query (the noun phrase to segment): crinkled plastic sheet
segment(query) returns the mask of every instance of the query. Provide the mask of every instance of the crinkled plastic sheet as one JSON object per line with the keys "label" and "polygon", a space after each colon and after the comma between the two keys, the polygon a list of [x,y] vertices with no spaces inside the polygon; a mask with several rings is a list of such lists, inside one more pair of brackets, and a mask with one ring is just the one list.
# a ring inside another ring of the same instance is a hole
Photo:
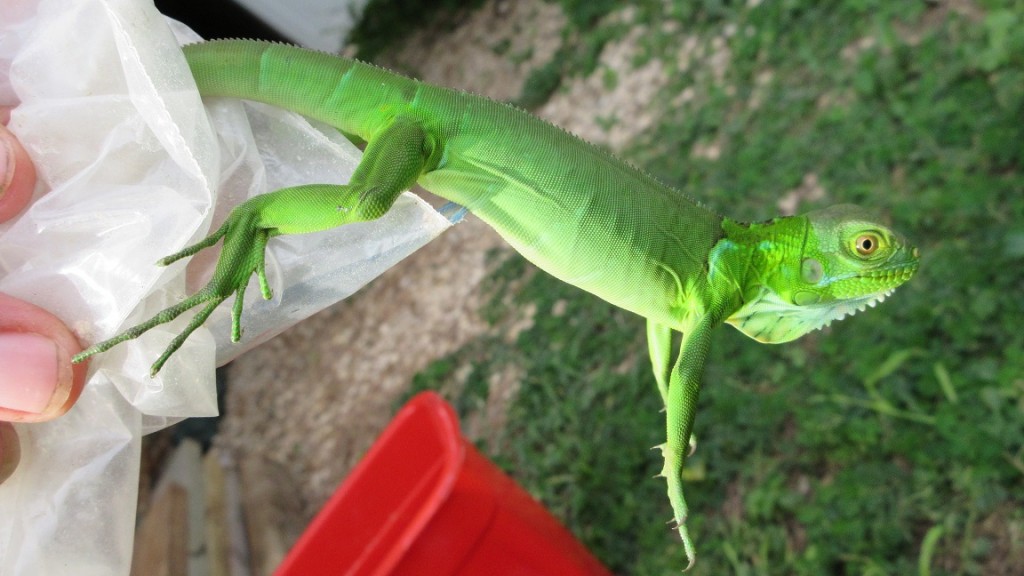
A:
{"label": "crinkled plastic sheet", "polygon": [[[33,205],[10,224],[0,225],[0,291],[31,301],[59,315],[88,344],[146,318],[204,283],[217,253],[199,255],[191,265],[154,266],[156,260],[202,238],[240,200],[278,187],[313,182],[345,182],[358,160],[359,152],[337,133],[269,107],[224,100],[210,102],[204,110],[177,44],[198,39],[182,26],[168,22],[145,0],[3,0],[0,4],[0,105],[21,101],[10,123],[36,163],[41,178]],[[384,219],[323,233],[273,239],[267,262],[275,299],[265,303],[251,284],[244,320],[244,342],[230,345],[227,304],[174,355],[157,378],[148,378],[148,366],[187,322],[186,317],[93,359],[89,380],[79,402],[67,415],[50,423],[16,426],[24,448],[21,466],[0,489],[0,575],[128,574],[132,548],[141,435],[188,416],[215,415],[214,366],[351,293],[444,230],[449,223],[412,195],[405,195]]]}

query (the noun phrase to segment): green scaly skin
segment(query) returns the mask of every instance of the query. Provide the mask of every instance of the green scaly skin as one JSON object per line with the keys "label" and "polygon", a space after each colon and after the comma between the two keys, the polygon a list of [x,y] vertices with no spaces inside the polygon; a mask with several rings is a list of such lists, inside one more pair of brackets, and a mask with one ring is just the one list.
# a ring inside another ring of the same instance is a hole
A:
{"label": "green scaly skin", "polygon": [[[650,355],[657,385],[666,406],[667,440],[661,447],[669,499],[690,566],[696,555],[685,523],[687,515],[681,480],[712,330],[726,321],[760,342],[785,342],[880,301],[916,272],[919,254],[904,239],[858,208],[842,206],[750,225],[727,219],[599,149],[518,109],[477,96],[418,82],[369,65],[303,49],[254,41],[234,40],[195,44],[183,49],[201,95],[261,101],[332,125],[346,135],[367,142],[364,155],[349,184],[314,184],[277,190],[254,198],[236,207],[220,229],[203,241],[161,261],[164,265],[225,241],[213,278],[202,290],[146,322],[77,355],[76,363],[170,320],[196,305],[204,307],[151,368],[154,375],[190,333],[202,324],[215,307],[234,294],[232,339],[238,341],[243,292],[251,276],[257,274],[264,297],[270,297],[263,266],[267,239],[277,235],[307,233],[379,217],[388,211],[399,194],[414,183],[471,211],[497,231],[526,258],[553,275],[647,319]],[[678,351],[673,355],[674,332],[683,334]]]}

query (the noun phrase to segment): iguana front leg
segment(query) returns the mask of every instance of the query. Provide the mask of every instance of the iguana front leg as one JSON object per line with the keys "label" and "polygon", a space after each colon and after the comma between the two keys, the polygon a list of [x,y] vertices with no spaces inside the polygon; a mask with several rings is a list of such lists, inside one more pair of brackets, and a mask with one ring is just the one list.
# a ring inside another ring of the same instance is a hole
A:
{"label": "iguana front leg", "polygon": [[321,231],[352,222],[372,220],[384,215],[402,192],[410,187],[425,169],[430,153],[427,134],[414,118],[398,117],[369,142],[361,160],[348,185],[315,184],[286,188],[257,196],[235,207],[218,230],[203,240],[159,261],[159,265],[166,265],[210,247],[223,238],[224,245],[211,280],[206,286],[180,303],[165,309],[149,320],[95,345],[74,357],[74,363],[104,351],[123,341],[135,338],[154,327],[171,321],[184,312],[201,304],[205,305],[151,367],[151,375],[155,375],[167,360],[219,305],[234,293],[236,299],[232,312],[232,341],[239,341],[241,334],[240,321],[244,292],[252,274],[257,275],[264,298],[269,299],[271,295],[264,268],[264,256],[267,239],[277,235]]}
{"label": "iguana front leg", "polygon": [[671,372],[672,338],[673,330],[667,326],[648,319],[647,324],[647,337],[649,354],[656,382],[664,404],[668,405],[668,389]]}
{"label": "iguana front leg", "polygon": [[[683,492],[682,479],[682,470],[688,453],[704,367],[710,346],[710,335],[715,324],[711,317],[705,316],[689,333],[684,334],[676,362],[669,373],[669,364],[672,331],[668,328],[649,321],[648,326],[649,349],[656,379],[666,401],[666,417],[667,441],[661,447],[664,464],[661,474],[666,478],[669,498],[675,523],[683,543],[688,562],[687,570],[695,562],[695,550],[686,525],[688,511]],[[668,380],[666,393],[664,382],[666,375]]]}

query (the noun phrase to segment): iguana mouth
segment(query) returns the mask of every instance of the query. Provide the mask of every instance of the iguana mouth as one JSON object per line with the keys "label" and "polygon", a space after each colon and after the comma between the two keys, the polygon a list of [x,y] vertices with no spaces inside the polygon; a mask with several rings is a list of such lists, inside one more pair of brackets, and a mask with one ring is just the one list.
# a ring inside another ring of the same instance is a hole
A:
{"label": "iguana mouth", "polygon": [[872,272],[851,275],[845,278],[841,278],[838,280],[854,279],[858,279],[874,281],[890,281],[903,282],[910,279],[916,273],[917,265],[904,264],[889,268],[871,271]]}

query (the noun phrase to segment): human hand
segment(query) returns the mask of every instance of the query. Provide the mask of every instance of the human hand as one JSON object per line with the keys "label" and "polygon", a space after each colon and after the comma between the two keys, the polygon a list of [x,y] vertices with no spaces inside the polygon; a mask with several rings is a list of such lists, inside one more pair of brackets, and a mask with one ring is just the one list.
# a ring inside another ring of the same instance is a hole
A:
{"label": "human hand", "polygon": [[[11,422],[42,422],[64,414],[79,397],[85,382],[86,364],[71,365],[71,356],[82,349],[77,338],[56,316],[28,302],[0,293],[0,484],[16,470],[20,455],[20,444]],[[11,219],[25,208],[31,198],[36,178],[35,169],[19,142],[6,128],[0,125],[0,223]],[[0,110],[0,121],[5,125],[9,115],[7,110]]]}

